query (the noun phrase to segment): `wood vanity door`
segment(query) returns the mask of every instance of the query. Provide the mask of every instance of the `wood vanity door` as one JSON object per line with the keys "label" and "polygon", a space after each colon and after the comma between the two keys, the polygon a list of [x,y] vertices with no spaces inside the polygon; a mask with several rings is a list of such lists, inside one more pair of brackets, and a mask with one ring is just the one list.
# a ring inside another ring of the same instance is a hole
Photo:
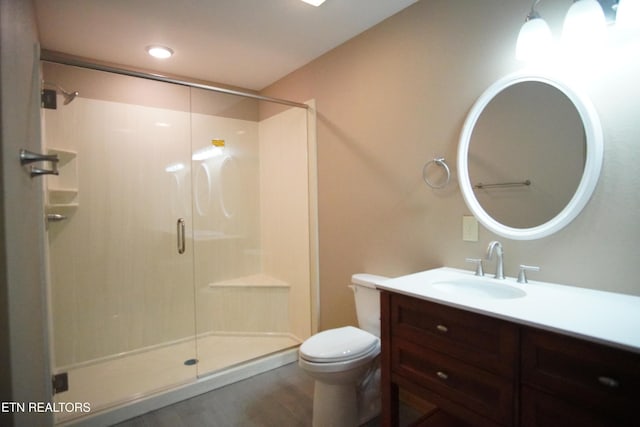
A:
{"label": "wood vanity door", "polygon": [[591,414],[594,421],[599,418],[607,420],[605,424],[612,426],[640,426],[640,354],[633,353],[558,334],[531,328],[522,328],[522,346],[521,357],[522,383],[534,391],[523,394],[523,414],[535,406],[528,399],[534,399],[539,411],[553,413],[551,402],[556,402],[555,412],[560,405],[566,406],[568,411],[572,408],[578,408],[582,414]]}
{"label": "wood vanity door", "polygon": [[571,405],[556,397],[525,386],[522,389],[521,396],[522,402],[520,427],[565,427],[569,426],[586,427],[622,427],[609,417],[604,417],[585,408]]}

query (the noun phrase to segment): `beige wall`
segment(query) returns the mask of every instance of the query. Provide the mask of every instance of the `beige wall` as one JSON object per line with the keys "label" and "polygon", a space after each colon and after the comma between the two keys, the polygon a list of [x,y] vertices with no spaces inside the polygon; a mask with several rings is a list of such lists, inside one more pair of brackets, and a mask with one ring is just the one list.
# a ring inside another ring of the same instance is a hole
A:
{"label": "beige wall", "polygon": [[[421,180],[422,164],[437,155],[445,155],[455,174],[456,148],[463,120],[474,101],[494,80],[521,67],[514,58],[516,34],[532,2],[528,1],[423,0],[302,68],[263,91],[267,95],[299,100],[313,98],[317,100],[321,315],[321,329],[356,323],[351,293],[347,288],[352,273],[365,272],[396,276],[443,265],[466,268],[464,257],[483,255],[488,242],[496,237],[481,227],[479,243],[461,241],[461,217],[469,213],[456,182],[443,191],[430,190]],[[533,275],[535,279],[640,295],[638,254],[640,198],[635,187],[640,183],[635,171],[640,155],[637,145],[640,128],[637,113],[640,102],[640,86],[636,81],[640,66],[636,45],[634,58],[610,49],[606,58],[594,57],[571,76],[585,80],[585,88],[601,116],[605,140],[605,158],[601,177],[594,196],[584,211],[571,225],[551,237],[529,242],[502,240],[505,247],[505,273],[515,276],[519,263],[538,265],[543,269]],[[569,5],[561,1],[539,6],[557,38],[560,34],[562,19]]]}

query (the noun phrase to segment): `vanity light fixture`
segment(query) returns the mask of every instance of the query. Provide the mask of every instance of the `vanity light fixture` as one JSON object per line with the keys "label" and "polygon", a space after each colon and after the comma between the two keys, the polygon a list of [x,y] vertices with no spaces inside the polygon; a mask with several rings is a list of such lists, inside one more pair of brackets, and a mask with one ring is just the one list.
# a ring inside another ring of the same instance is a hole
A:
{"label": "vanity light fixture", "polygon": [[326,1],[324,0],[301,0],[306,3],[314,6],[317,7],[324,3]]}
{"label": "vanity light fixture", "polygon": [[156,45],[151,45],[153,46],[148,46],[146,49],[149,55],[150,55],[155,58],[160,59],[166,59],[170,57],[174,54],[174,51],[168,47]]}
{"label": "vanity light fixture", "polygon": [[521,28],[518,36],[516,48],[516,59],[526,61],[542,57],[551,50],[552,40],[551,30],[546,22],[534,8],[541,0],[534,0],[530,11],[525,20],[525,22]]}
{"label": "vanity light fixture", "polygon": [[603,9],[598,0],[574,0],[574,1],[567,13],[563,24],[562,39],[567,48],[572,51],[579,50],[583,51],[590,50],[602,44],[606,37],[606,21]]}
{"label": "vanity light fixture", "polygon": [[[640,35],[640,0],[573,0],[571,5],[564,19],[561,42],[565,54],[590,54],[603,46],[608,38],[607,24],[615,23],[615,27],[622,33],[627,34]],[[545,56],[551,55],[553,47],[553,37],[548,26],[536,9],[541,0],[533,0],[533,4],[519,32],[516,47],[516,59],[526,61],[541,59]]]}

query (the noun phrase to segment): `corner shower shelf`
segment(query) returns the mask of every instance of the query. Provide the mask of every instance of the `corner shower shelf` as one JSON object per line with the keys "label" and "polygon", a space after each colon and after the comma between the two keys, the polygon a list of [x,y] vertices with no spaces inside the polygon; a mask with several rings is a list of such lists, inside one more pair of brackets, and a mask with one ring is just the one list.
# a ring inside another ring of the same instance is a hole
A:
{"label": "corner shower shelf", "polygon": [[78,189],[64,189],[48,188],[49,202],[49,206],[66,206],[77,205],[76,199],[78,194]]}
{"label": "corner shower shelf", "polygon": [[76,158],[77,154],[75,151],[73,151],[62,149],[52,148],[48,148],[48,154],[54,154],[58,155],[59,162],[58,163],[58,168],[63,167],[69,163]]}
{"label": "corner shower shelf", "polygon": [[66,213],[79,207],[78,192],[77,153],[69,150],[54,148],[49,148],[48,153],[57,155],[59,159],[58,166],[59,175],[55,176],[49,176],[47,180],[47,202],[45,210],[47,214]]}

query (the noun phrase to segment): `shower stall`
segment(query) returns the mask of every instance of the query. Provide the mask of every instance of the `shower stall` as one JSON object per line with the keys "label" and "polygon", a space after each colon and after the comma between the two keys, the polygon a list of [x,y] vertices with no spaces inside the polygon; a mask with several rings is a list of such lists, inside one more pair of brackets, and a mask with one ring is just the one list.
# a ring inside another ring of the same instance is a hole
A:
{"label": "shower stall", "polygon": [[[183,389],[219,373],[268,356],[291,351],[315,331],[316,260],[313,109],[273,104],[267,99],[213,91],[206,86],[188,85],[45,61],[42,65],[43,80],[79,92],[73,99],[42,110],[43,148],[58,157],[58,175],[47,176],[44,185],[47,223],[51,360],[57,402],[87,402],[91,406],[90,416],[177,389]],[[87,413],[56,413],[56,422],[63,423],[86,417]]]}

